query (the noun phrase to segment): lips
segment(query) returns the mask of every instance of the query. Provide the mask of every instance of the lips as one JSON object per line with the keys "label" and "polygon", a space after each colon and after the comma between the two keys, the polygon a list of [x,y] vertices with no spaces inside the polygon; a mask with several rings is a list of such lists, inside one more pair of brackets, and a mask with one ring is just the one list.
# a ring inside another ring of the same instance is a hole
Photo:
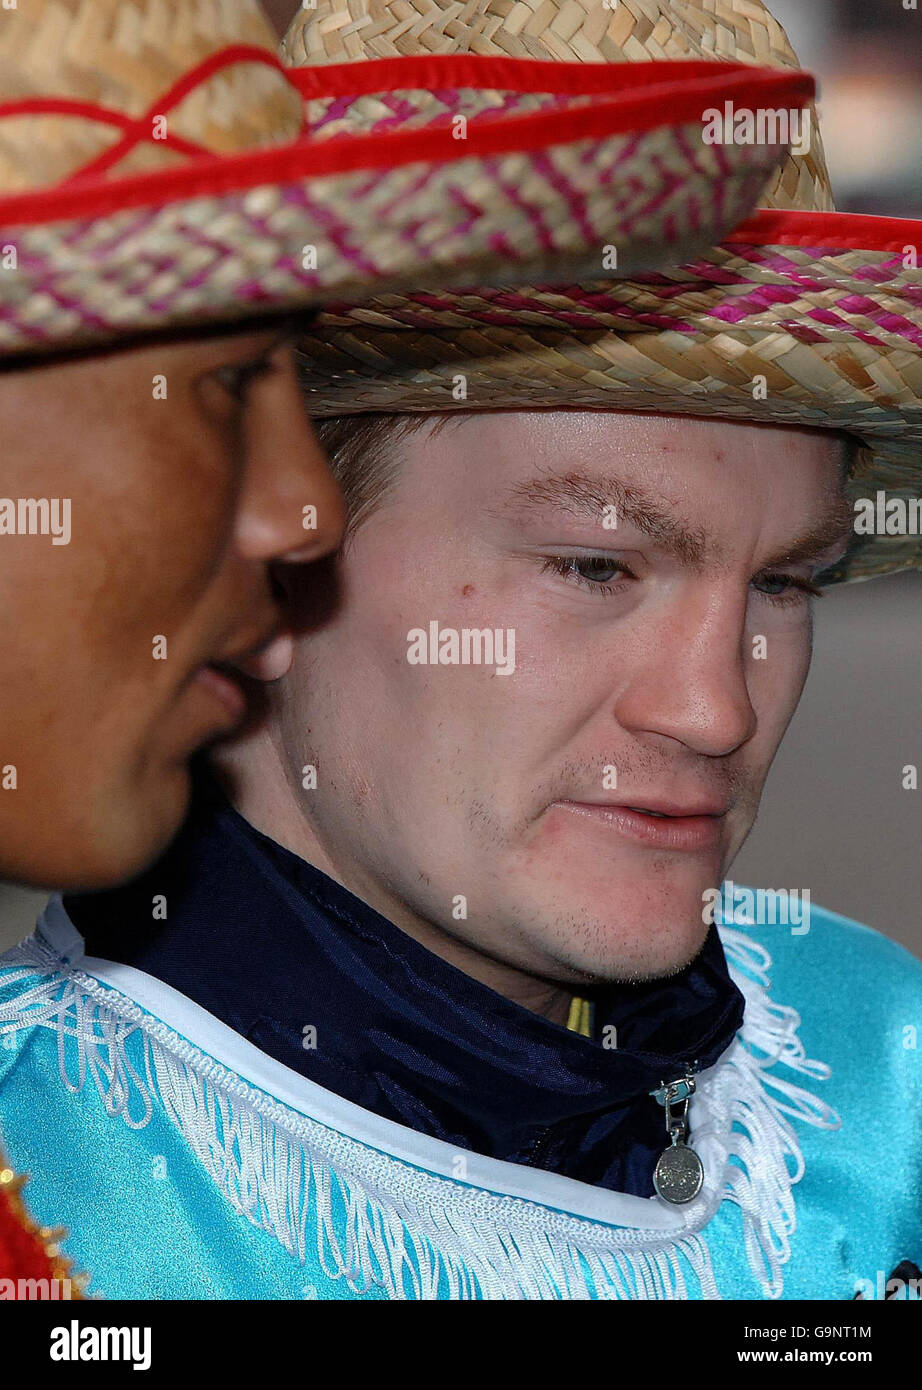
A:
{"label": "lips", "polygon": [[604,804],[658,817],[681,818],[704,816],[721,816],[726,814],[729,809],[728,803],[719,803],[715,801],[690,800],[684,803],[664,803],[660,801],[640,803],[604,803]]}
{"label": "lips", "polygon": [[279,631],[278,620],[248,629],[247,634],[215,659],[196,667],[190,679],[194,687],[205,692],[223,707],[222,724],[232,728],[241,722],[247,711],[247,697],[242,684],[244,676],[265,682],[277,679],[289,669],[293,653],[293,641],[289,633]]}
{"label": "lips", "polygon": [[215,665],[206,665],[197,669],[192,684],[205,691],[223,706],[226,716],[224,721],[232,727],[238,723],[246,713],[247,701],[244,691],[230,673]]}
{"label": "lips", "polygon": [[690,799],[682,803],[633,804],[562,801],[553,804],[564,812],[583,818],[599,827],[612,831],[639,844],[659,849],[691,852],[713,849],[719,845],[723,834],[724,818],[729,808],[725,803]]}

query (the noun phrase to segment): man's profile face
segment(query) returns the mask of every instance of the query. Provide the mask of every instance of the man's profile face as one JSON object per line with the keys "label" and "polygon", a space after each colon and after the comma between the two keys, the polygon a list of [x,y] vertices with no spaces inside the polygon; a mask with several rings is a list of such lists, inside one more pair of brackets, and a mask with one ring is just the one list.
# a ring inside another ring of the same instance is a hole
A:
{"label": "man's profile face", "polygon": [[[801,429],[607,412],[496,412],[463,417],[432,433],[427,428],[400,442],[396,484],[344,549],[339,610],[330,622],[302,639],[282,691],[281,730],[290,769],[317,764],[317,790],[300,793],[301,805],[334,870],[349,886],[410,931],[423,922],[491,959],[563,984],[675,972],[695,957],[706,935],[702,895],[718,885],[753,823],[766,774],[801,694],[811,653],[811,581],[845,549],[850,518],[841,492],[839,439]],[[440,630],[487,629],[515,632],[514,672],[476,664],[412,664],[407,633],[436,621]],[[672,820],[643,813],[644,808],[688,815]]]}
{"label": "man's profile face", "polygon": [[[59,545],[45,534],[0,534],[0,650],[4,672],[0,696],[0,874],[44,886],[102,886],[137,871],[164,846],[180,824],[189,794],[188,758],[203,742],[239,723],[241,696],[210,664],[246,661],[278,625],[266,562],[297,548],[320,554],[339,543],[343,504],[300,401],[290,346],[275,327],[191,337],[0,373],[1,492],[6,499],[56,499],[69,505],[69,536]],[[304,505],[317,506],[317,528],[304,530]]]}

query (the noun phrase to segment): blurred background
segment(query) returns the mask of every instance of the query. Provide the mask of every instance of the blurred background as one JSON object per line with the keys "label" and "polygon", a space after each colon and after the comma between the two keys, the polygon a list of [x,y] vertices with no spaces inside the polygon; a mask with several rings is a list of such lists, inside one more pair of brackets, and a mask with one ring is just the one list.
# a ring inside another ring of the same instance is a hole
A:
{"label": "blurred background", "polygon": [[[813,901],[871,925],[922,956],[922,793],[902,790],[902,768],[909,763],[922,769],[922,574],[911,574],[830,590],[817,606],[814,662],[806,692],[771,773],[757,824],[731,871],[734,881],[769,887],[809,886]],[[834,194],[839,211],[922,218],[922,8],[906,9],[902,0],[767,0],[767,6],[784,26],[803,66],[819,78],[818,108]]]}
{"label": "blurred background", "polygon": [[[806,692],[770,776],[757,825],[729,874],[737,883],[776,888],[809,888],[812,902],[865,922],[922,956],[922,791],[903,790],[903,769],[908,763],[922,769],[922,573],[832,589],[817,605],[815,657]],[[820,81],[819,110],[837,207],[844,211],[922,218],[922,8],[906,9],[902,0],[769,0],[768,6],[785,27],[801,61]],[[0,949],[26,935],[45,896],[0,887]],[[297,0],[263,0],[280,36],[298,10]]]}
{"label": "blurred background", "polygon": [[819,78],[820,88],[819,112],[837,207],[842,211],[912,217],[922,217],[922,6],[906,10],[902,0],[768,0],[768,7],[784,26],[802,64]]}

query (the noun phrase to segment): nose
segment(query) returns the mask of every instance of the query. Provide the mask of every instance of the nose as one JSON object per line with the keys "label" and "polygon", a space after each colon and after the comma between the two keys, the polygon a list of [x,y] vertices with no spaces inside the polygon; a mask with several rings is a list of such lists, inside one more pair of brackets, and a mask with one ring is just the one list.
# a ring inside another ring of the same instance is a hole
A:
{"label": "nose", "polygon": [[637,648],[640,658],[633,666],[631,677],[616,700],[615,715],[620,725],[642,736],[656,735],[673,740],[704,756],[725,757],[751,738],[757,724],[747,681],[746,602],[728,586],[721,592],[702,581],[700,590],[695,586],[656,620],[649,612]]}
{"label": "nose", "polygon": [[236,537],[239,551],[250,559],[292,562],[314,560],[336,548],[342,539],[346,513],[342,495],[308,417],[297,379],[294,351],[288,346],[278,349],[277,371],[251,385],[245,417],[246,470],[237,520]]}

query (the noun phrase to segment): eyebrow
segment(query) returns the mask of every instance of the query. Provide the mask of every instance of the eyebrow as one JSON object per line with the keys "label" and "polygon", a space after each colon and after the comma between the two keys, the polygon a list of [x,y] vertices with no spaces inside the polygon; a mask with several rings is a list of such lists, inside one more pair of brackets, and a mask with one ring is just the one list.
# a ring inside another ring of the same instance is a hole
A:
{"label": "eyebrow", "polygon": [[801,534],[779,552],[770,557],[765,563],[764,568],[813,560],[835,547],[845,549],[853,537],[854,516],[846,498],[839,497],[832,509],[813,526]]}
{"label": "eyebrow", "polygon": [[[709,563],[719,563],[723,557],[720,545],[704,529],[687,525],[661,497],[633,482],[629,484],[613,474],[597,476],[571,471],[564,474],[537,475],[512,487],[508,495],[515,510],[537,511],[554,508],[576,517],[601,522],[605,507],[613,506],[619,523],[623,520],[651,539],[662,549],[688,567],[700,568]],[[817,557],[838,544],[846,545],[852,534],[853,516],[846,497],[839,493],[826,513],[764,562],[764,568],[784,563],[804,562]]]}

